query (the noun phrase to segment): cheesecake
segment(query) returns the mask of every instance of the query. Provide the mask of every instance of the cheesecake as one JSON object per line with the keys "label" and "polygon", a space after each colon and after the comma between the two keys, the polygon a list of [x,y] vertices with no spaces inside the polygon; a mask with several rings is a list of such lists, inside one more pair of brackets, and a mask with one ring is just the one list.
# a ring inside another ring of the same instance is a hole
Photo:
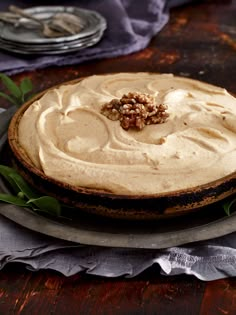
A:
{"label": "cheesecake", "polygon": [[[226,194],[235,192],[236,154],[236,98],[223,88],[188,78],[179,77],[172,74],[141,73],[120,73],[100,75],[94,75],[49,89],[21,108],[11,124],[9,138],[11,148],[20,161],[36,174],[40,174],[50,181],[78,192],[84,192],[99,195],[111,196],[112,201],[116,196],[126,199],[146,199],[191,194],[214,187],[217,196],[217,187],[224,185],[224,178],[232,184],[228,185]],[[210,196],[205,196],[209,201],[214,194],[211,190]]]}

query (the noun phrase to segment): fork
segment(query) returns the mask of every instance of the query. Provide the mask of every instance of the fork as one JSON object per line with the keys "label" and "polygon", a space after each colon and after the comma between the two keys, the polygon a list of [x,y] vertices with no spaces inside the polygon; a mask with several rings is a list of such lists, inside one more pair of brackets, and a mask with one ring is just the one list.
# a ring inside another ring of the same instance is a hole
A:
{"label": "fork", "polygon": [[36,22],[40,24],[42,28],[43,35],[46,37],[60,37],[66,35],[68,35],[68,31],[66,30],[53,30],[48,23],[40,19],[39,19],[32,15],[17,7],[13,5],[12,5],[8,7],[10,11],[11,12],[15,13],[21,16]]}

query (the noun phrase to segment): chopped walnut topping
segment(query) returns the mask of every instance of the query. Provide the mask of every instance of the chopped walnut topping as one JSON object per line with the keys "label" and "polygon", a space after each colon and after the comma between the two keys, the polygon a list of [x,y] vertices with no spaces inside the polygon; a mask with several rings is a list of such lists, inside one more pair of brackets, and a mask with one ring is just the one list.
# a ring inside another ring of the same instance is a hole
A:
{"label": "chopped walnut topping", "polygon": [[166,142],[166,138],[165,137],[161,137],[160,139],[159,137],[159,141],[158,144],[164,144]]}
{"label": "chopped walnut topping", "polygon": [[159,105],[155,104],[155,100],[153,96],[146,94],[134,93],[130,93],[123,95],[121,99],[114,99],[109,102],[104,104],[101,110],[101,113],[111,120],[115,121],[119,119],[121,127],[127,131],[130,127],[134,127],[140,130],[144,128],[145,125],[155,124],[159,124],[164,123],[169,115],[166,111],[168,106],[161,104]]}

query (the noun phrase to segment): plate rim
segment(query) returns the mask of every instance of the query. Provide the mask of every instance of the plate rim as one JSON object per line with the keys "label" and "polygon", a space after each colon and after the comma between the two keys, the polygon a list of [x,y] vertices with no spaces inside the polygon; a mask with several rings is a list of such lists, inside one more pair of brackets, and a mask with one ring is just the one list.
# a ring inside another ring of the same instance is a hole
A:
{"label": "plate rim", "polygon": [[14,222],[26,228],[39,233],[59,239],[83,245],[98,246],[120,248],[147,249],[163,249],[201,241],[204,241],[223,236],[235,232],[236,218],[236,211],[231,216],[222,218],[205,224],[176,231],[157,233],[144,234],[140,233],[111,233],[98,230],[82,229],[72,226],[41,216],[26,208],[23,208],[8,204],[1,204],[0,210],[0,214]]}

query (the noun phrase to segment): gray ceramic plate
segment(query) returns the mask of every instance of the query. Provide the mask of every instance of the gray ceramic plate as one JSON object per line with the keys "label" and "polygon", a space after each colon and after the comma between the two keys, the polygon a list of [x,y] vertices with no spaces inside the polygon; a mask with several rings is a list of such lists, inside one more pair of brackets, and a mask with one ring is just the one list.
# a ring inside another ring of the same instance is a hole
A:
{"label": "gray ceramic plate", "polygon": [[[222,217],[223,213],[222,209],[215,208],[214,211],[205,211],[204,214],[197,214],[170,220],[151,222],[127,222],[116,220],[110,220],[94,216],[84,215],[77,216],[71,220],[64,219],[62,220],[52,219],[39,215],[28,209],[2,203],[0,206],[0,214],[21,225],[34,231],[57,238],[78,243],[85,245],[92,245],[112,247],[135,248],[157,249],[177,246],[192,242],[205,240],[222,236],[236,231],[236,212],[229,217],[227,216]],[[4,193],[7,189],[0,178],[0,191]]]}
{"label": "gray ceramic plate", "polygon": [[1,50],[2,49],[11,52],[19,54],[28,55],[56,55],[68,53],[77,51],[94,45],[100,41],[102,37],[103,33],[99,32],[101,33],[97,33],[89,38],[79,40],[79,41],[68,42],[65,44],[61,46],[57,47],[50,46],[44,47],[32,46],[34,47],[27,46],[15,45],[11,43],[4,41],[0,39]]}
{"label": "gray ceramic plate", "polygon": [[21,25],[17,28],[12,25],[5,23],[1,22],[0,27],[0,38],[14,43],[42,44],[49,44],[65,42],[76,40],[88,36],[90,36],[99,31],[104,31],[106,28],[106,20],[98,13],[94,11],[81,9],[76,7],[52,6],[41,6],[37,7],[33,7],[25,10],[25,12],[29,13],[40,19],[45,20],[49,19],[53,14],[65,12],[73,14],[81,18],[84,25],[81,31],[74,35],[72,35],[54,38],[45,38],[40,31],[35,32],[35,30],[30,28],[26,28]]}
{"label": "gray ceramic plate", "polygon": [[0,38],[1,45],[6,46],[4,45],[11,47],[23,50],[33,50],[31,51],[37,50],[35,51],[48,50],[65,49],[88,42],[101,37],[103,35],[103,31],[98,31],[92,35],[84,37],[80,39],[72,40],[74,41],[56,43],[50,44],[39,44],[37,45],[33,44],[13,42]]}

